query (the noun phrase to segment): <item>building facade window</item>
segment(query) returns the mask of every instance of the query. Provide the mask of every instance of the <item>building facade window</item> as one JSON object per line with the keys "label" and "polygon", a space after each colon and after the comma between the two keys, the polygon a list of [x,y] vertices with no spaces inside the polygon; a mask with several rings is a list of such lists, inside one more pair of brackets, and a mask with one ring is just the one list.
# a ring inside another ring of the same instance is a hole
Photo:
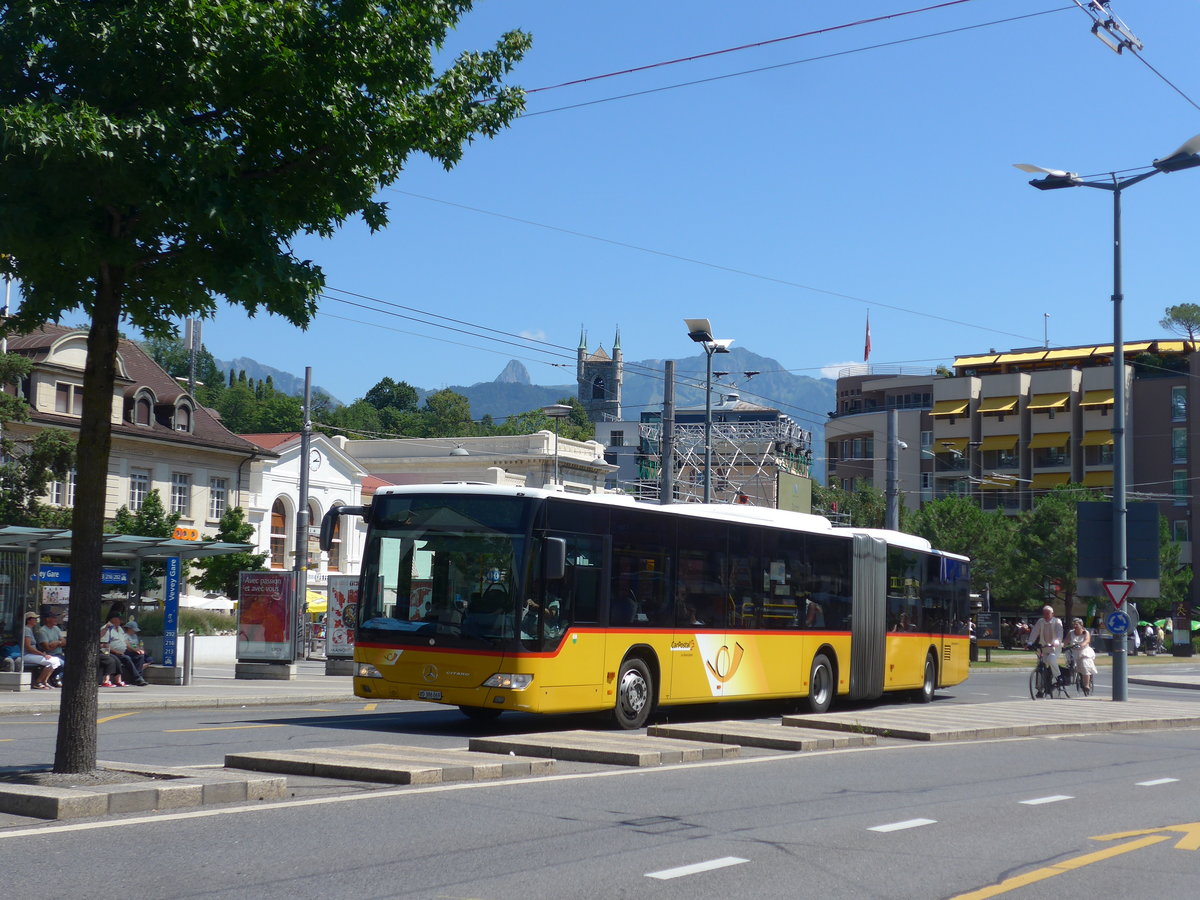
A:
{"label": "building facade window", "polygon": [[209,491],[209,503],[208,518],[218,522],[224,515],[227,510],[227,480],[223,478],[210,478]]}
{"label": "building facade window", "polygon": [[1173,421],[1187,421],[1187,390],[1186,386],[1173,386],[1171,389],[1171,412]]}
{"label": "building facade window", "polygon": [[191,475],[187,473],[180,473],[176,472],[171,475],[171,512],[176,513],[183,518],[190,518],[191,481]]}
{"label": "building facade window", "polygon": [[142,396],[137,399],[135,407],[135,424],[145,427],[150,427],[153,423],[153,409],[151,401],[148,397]]}
{"label": "building facade window", "polygon": [[82,387],[76,384],[56,382],[55,409],[56,413],[78,417],[82,415]]}
{"label": "building facade window", "polygon": [[73,467],[63,480],[56,480],[50,484],[49,499],[50,505],[61,507],[72,507],[74,503],[76,471]]}
{"label": "building facade window", "polygon": [[270,565],[272,569],[285,569],[287,538],[287,517],[282,499],[277,499],[272,506],[270,521]]}
{"label": "building facade window", "polygon": [[921,450],[931,450],[933,443],[933,431],[920,431],[920,446]]}
{"label": "building facade window", "polygon": [[131,511],[135,512],[141,509],[150,490],[150,473],[146,470],[131,470],[129,478],[130,487],[128,504]]}
{"label": "building facade window", "polygon": [[1172,437],[1171,441],[1172,449],[1172,462],[1177,463],[1184,463],[1187,461],[1188,441],[1187,429],[1183,427],[1172,428]]}
{"label": "building facade window", "polygon": [[1187,506],[1189,499],[1189,485],[1186,471],[1182,470],[1177,470],[1173,472],[1172,492],[1174,499],[1174,505],[1179,506]]}
{"label": "building facade window", "polygon": [[610,446],[617,447],[624,446],[624,431],[618,430],[613,430],[610,435]]}
{"label": "building facade window", "polygon": [[328,559],[327,570],[332,573],[340,571],[341,561],[341,548],[340,525],[341,518],[340,516],[334,520],[331,545],[328,554]]}
{"label": "building facade window", "polygon": [[1176,542],[1185,542],[1190,540],[1189,522],[1185,519],[1180,519],[1172,521],[1172,540]]}
{"label": "building facade window", "polygon": [[192,411],[190,406],[182,405],[176,408],[174,426],[176,431],[191,433],[192,429]]}

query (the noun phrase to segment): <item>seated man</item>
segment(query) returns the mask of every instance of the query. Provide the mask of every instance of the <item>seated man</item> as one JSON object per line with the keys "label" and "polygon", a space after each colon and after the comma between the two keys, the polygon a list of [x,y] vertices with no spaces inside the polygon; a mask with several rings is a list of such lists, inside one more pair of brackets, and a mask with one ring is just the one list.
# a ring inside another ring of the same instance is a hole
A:
{"label": "seated man", "polygon": [[125,624],[124,628],[127,638],[127,647],[126,652],[139,676],[143,676],[145,666],[153,662],[152,658],[146,653],[140,638],[140,628],[136,622],[131,620]]}
{"label": "seated man", "polygon": [[53,607],[43,605],[41,613],[41,624],[35,631],[35,638],[38,646],[42,651],[58,658],[61,664],[54,670],[49,682],[52,687],[60,687],[65,663],[65,650],[66,638],[58,623],[58,617]]}
{"label": "seated man", "polygon": [[135,667],[133,660],[128,652],[128,635],[122,625],[122,616],[119,612],[111,611],[108,622],[101,630],[101,643],[107,646],[108,651],[117,662],[119,667],[117,677],[113,683],[120,687],[122,675],[128,676],[129,680],[140,686],[147,686],[147,682],[143,678],[140,671]]}

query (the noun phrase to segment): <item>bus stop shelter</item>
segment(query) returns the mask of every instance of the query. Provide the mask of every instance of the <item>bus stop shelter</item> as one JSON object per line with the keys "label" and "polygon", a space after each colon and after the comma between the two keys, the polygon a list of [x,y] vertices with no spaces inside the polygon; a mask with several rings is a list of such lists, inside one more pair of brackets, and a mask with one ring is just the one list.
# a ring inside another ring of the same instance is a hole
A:
{"label": "bus stop shelter", "polygon": [[[28,610],[37,611],[42,593],[43,579],[42,558],[65,559],[71,555],[72,530],[0,526],[0,626],[19,635],[23,613]],[[141,600],[141,562],[164,562],[175,557],[183,561],[253,551],[253,544],[165,538],[115,534],[105,536],[102,555],[106,563],[128,564],[127,596]]]}

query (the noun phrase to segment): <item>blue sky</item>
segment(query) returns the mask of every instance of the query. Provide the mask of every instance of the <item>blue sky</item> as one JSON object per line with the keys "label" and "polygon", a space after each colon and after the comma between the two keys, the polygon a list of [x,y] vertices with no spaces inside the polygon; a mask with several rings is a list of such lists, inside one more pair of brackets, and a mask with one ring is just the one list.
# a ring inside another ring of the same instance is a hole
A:
{"label": "blue sky", "polygon": [[[1116,0],[1111,7],[1146,45],[1142,57],[1187,97],[1129,53],[1118,56],[1090,34],[1090,18],[1070,0],[972,0],[936,9],[529,95],[526,116],[497,139],[473,144],[454,171],[418,160],[384,196],[393,222],[381,235],[351,224],[330,240],[301,239],[297,250],[322,264],[330,287],[409,307],[395,312],[428,320],[427,312],[461,321],[424,324],[328,299],[306,334],[269,317],[250,320],[226,306],[205,328],[205,344],[219,359],[245,355],[298,374],[311,364],[315,381],[348,402],[385,376],[429,388],[494,379],[509,358],[521,358],[538,384],[573,381],[571,360],[582,327],[608,350],[618,327],[627,360],[692,355],[682,318],[710,317],[716,333],[804,375],[862,362],[865,318],[870,310],[874,365],[929,370],[961,353],[1042,345],[1045,329],[1054,345],[1111,341],[1111,195],[1099,190],[1035,191],[1011,164],[1026,162],[1093,175],[1144,166],[1200,131],[1200,81],[1196,58],[1200,2]],[[480,0],[447,49],[481,48],[510,27],[531,31],[535,43],[511,81],[529,89],[937,5],[937,0],[841,0],[837,2],[674,0]],[[1199,301],[1195,225],[1200,171],[1158,175],[1124,194],[1126,339],[1155,337],[1165,306]],[[533,337],[547,353],[490,340],[521,341],[483,329]],[[732,75],[668,91],[656,88]]]}

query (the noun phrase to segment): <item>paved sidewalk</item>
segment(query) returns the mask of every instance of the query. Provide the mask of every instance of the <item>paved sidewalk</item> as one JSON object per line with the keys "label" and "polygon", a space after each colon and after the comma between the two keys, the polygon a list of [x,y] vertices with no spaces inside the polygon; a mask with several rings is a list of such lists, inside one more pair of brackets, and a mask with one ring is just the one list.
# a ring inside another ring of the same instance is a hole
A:
{"label": "paved sidewalk", "polygon": [[[355,701],[351,676],[324,675],[325,660],[302,660],[297,663],[297,678],[289,681],[235,679],[233,663],[197,666],[190,685],[150,685],[146,687],[99,688],[98,708],[103,711],[172,708],[236,707],[316,702]],[[28,690],[19,692],[0,692],[0,715],[39,713],[58,713],[61,691]]]}

